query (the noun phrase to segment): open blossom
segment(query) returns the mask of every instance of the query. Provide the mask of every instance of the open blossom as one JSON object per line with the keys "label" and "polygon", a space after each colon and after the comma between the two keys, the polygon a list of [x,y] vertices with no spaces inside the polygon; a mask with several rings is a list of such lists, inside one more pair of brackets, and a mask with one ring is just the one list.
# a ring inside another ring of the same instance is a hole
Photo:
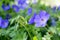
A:
{"label": "open blossom", "polygon": [[9,10],[10,9],[10,5],[8,4],[9,5],[2,4],[2,7],[4,11]]}
{"label": "open blossom", "polygon": [[7,28],[7,27],[9,23],[9,21],[7,20],[2,20],[1,24],[1,28]]}
{"label": "open blossom", "polygon": [[34,22],[36,27],[45,27],[50,16],[46,11],[40,11],[39,14],[32,17],[31,17],[29,22],[31,23],[33,21]]}
{"label": "open blossom", "polygon": [[16,5],[12,5],[12,9],[13,8],[15,12],[19,12],[20,10],[20,8]]}
{"label": "open blossom", "polygon": [[9,21],[7,20],[2,19],[2,17],[0,17],[0,28],[4,28],[8,27]]}

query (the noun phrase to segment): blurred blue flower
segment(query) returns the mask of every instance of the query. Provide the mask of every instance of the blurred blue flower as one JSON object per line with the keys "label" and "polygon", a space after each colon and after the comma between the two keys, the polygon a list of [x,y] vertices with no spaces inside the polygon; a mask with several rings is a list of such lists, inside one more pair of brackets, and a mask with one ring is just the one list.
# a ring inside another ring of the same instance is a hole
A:
{"label": "blurred blue flower", "polygon": [[8,27],[9,21],[7,20],[3,20],[1,16],[0,18],[0,28],[4,28]]}
{"label": "blurred blue flower", "polygon": [[13,8],[15,12],[19,12],[20,10],[20,8],[16,5],[12,5],[12,9]]}
{"label": "blurred blue flower", "polygon": [[56,22],[54,18],[51,18],[51,26],[56,26]]}
{"label": "blurred blue flower", "polygon": [[40,11],[39,15],[35,16],[34,23],[35,21],[35,26],[38,27],[45,27],[50,15],[45,11]]}
{"label": "blurred blue flower", "polygon": [[55,13],[57,13],[57,9],[56,6],[52,8],[52,12]]}
{"label": "blurred blue flower", "polygon": [[60,6],[56,9],[60,11]]}
{"label": "blurred blue flower", "polygon": [[32,8],[28,8],[27,14],[30,15],[32,12]]}
{"label": "blurred blue flower", "polygon": [[35,23],[35,26],[38,27],[45,27],[48,20],[50,16],[46,11],[41,11],[40,10],[39,15],[34,15],[34,16],[30,18],[29,22],[30,24]]}
{"label": "blurred blue flower", "polygon": [[1,28],[7,28],[9,23],[9,21],[7,20],[2,20],[1,24]]}
{"label": "blurred blue flower", "polygon": [[11,15],[10,14],[6,14],[6,18],[8,21],[11,17]]}
{"label": "blurred blue flower", "polygon": [[2,17],[0,17],[0,26],[1,28]]}
{"label": "blurred blue flower", "polygon": [[9,5],[2,4],[2,7],[4,11],[9,10],[10,9],[10,5],[8,4]]}
{"label": "blurred blue flower", "polygon": [[28,7],[28,3],[26,1],[28,0],[14,0],[17,2],[17,6],[19,6],[19,8],[24,10],[24,9]]}
{"label": "blurred blue flower", "polygon": [[24,5],[20,5],[19,8],[23,10],[27,8],[28,6],[28,4],[22,4]]}
{"label": "blurred blue flower", "polygon": [[29,20],[29,24],[33,24],[34,22],[35,17],[37,14],[35,12],[34,14]]}
{"label": "blurred blue flower", "polygon": [[27,0],[18,0],[18,4],[22,5],[27,2],[25,1]]}

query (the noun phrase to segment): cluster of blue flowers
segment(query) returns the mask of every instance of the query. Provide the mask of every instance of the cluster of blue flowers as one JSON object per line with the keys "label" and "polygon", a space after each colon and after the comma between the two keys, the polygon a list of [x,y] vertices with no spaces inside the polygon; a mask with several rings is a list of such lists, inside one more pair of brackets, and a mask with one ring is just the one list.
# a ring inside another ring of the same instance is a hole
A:
{"label": "cluster of blue flowers", "polygon": [[[17,4],[18,5],[14,4],[12,5],[12,9],[16,12],[18,12],[22,9],[24,9],[28,7],[28,4],[25,2],[28,0],[16,0]],[[4,11],[6,11],[10,9],[10,5],[8,4],[9,5],[5,5],[3,2],[2,7]]]}
{"label": "cluster of blue flowers", "polygon": [[22,9],[23,10],[28,7],[28,4],[25,2],[28,0],[14,0],[17,2],[17,6],[16,4],[12,5],[12,9],[13,8],[15,12],[18,12]]}
{"label": "cluster of blue flowers", "polygon": [[[38,13],[40,14],[34,13],[34,15],[30,18],[29,23],[30,24],[36,23],[35,24],[35,26],[38,27],[45,27],[47,25],[47,21],[48,21],[50,17],[49,13],[45,12],[47,11],[42,10]],[[12,9],[16,12],[19,12],[22,8],[23,10],[28,7],[27,15],[28,14],[29,16],[32,12],[32,8],[28,6],[30,5],[25,2],[28,0],[15,0],[17,3],[17,5],[15,4],[12,5]],[[9,5],[2,4],[3,11],[4,9],[5,11],[10,9],[10,5],[8,4]],[[50,24],[54,25],[54,21],[55,22],[53,18],[51,22],[53,22]],[[53,11],[55,12],[56,11],[56,7],[52,8]],[[8,23],[8,20],[7,22],[5,27],[7,27]],[[7,20],[8,19],[10,18],[6,16]],[[60,7],[58,7],[58,11],[60,8]],[[9,16],[9,15],[8,14],[8,16]],[[1,19],[1,18],[0,17],[0,19]],[[4,23],[5,23],[5,22],[4,21]],[[1,27],[2,27],[2,26],[1,25]]]}
{"label": "cluster of blue flowers", "polygon": [[0,17],[0,28],[6,28],[8,26],[9,22],[9,21],[5,19],[5,20],[1,18],[3,17]]}
{"label": "cluster of blue flowers", "polygon": [[50,16],[47,12],[42,10],[42,11],[39,12],[39,14],[34,13],[36,14],[32,15],[34,16],[30,18],[29,23],[30,24],[36,23],[35,24],[35,26],[38,27],[45,27]]}

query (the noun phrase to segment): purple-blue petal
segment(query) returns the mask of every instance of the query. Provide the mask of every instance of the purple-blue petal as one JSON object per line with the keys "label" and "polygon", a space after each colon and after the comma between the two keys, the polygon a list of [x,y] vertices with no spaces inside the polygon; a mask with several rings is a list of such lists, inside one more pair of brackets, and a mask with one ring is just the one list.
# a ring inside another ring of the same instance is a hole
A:
{"label": "purple-blue petal", "polygon": [[9,23],[9,21],[7,20],[2,20],[1,27],[2,28],[7,28]]}
{"label": "purple-blue petal", "polygon": [[[37,27],[42,27],[46,26],[46,24],[50,16],[46,11],[40,11],[39,15],[36,15],[34,20],[36,28]],[[36,25],[37,25],[37,26],[36,27]]]}
{"label": "purple-blue petal", "polygon": [[12,5],[12,9],[13,8],[15,12],[19,12],[20,10],[20,8],[16,5]]}
{"label": "purple-blue petal", "polygon": [[41,10],[39,14],[41,18],[46,18],[44,19],[48,20],[50,16],[46,11]]}
{"label": "purple-blue petal", "polygon": [[42,27],[46,26],[46,24],[47,20],[44,18],[42,18],[38,15],[37,15],[34,20],[36,28],[37,27]]}
{"label": "purple-blue petal", "polygon": [[35,27],[45,27],[46,25],[46,23],[40,24],[41,23],[37,23],[36,22]]}
{"label": "purple-blue petal", "polygon": [[30,24],[35,23],[35,26],[38,27],[45,27],[47,23],[47,21],[48,21],[50,16],[47,12],[42,10],[43,11],[40,11],[38,15],[34,15],[34,16],[30,18],[29,22]]}
{"label": "purple-blue petal", "polygon": [[10,9],[10,5],[8,5],[2,4],[2,7],[4,11],[5,11]]}
{"label": "purple-blue petal", "polygon": [[0,26],[1,28],[2,17],[0,17]]}
{"label": "purple-blue petal", "polygon": [[32,8],[28,8],[27,14],[30,15],[32,12]]}
{"label": "purple-blue petal", "polygon": [[56,22],[54,18],[51,18],[51,26],[56,26]]}
{"label": "purple-blue petal", "polygon": [[59,10],[60,12],[60,5],[57,10]]}
{"label": "purple-blue petal", "polygon": [[45,16],[46,15],[46,11],[41,10],[39,13],[40,17]]}
{"label": "purple-blue petal", "polygon": [[27,2],[25,1],[27,0],[18,0],[18,4],[22,5]]}
{"label": "purple-blue petal", "polygon": [[34,22],[34,18],[35,20],[36,13],[34,13],[34,14],[29,20],[29,24],[33,24]]}

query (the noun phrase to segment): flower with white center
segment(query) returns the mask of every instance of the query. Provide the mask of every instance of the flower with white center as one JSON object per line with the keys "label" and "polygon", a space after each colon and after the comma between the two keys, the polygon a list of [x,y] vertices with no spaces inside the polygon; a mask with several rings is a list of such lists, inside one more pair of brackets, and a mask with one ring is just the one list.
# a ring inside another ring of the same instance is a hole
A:
{"label": "flower with white center", "polygon": [[48,19],[49,21],[50,14],[49,14],[45,11],[41,10],[38,15],[36,14],[35,14],[30,18],[29,23],[30,24],[31,24],[35,23],[35,27],[45,27],[47,23]]}

